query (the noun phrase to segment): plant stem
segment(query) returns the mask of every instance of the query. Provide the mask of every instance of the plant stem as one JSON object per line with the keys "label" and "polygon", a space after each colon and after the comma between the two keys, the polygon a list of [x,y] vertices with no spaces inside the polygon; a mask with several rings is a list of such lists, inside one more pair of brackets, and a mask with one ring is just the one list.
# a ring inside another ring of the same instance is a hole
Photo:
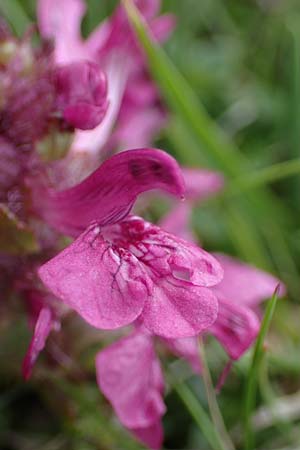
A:
{"label": "plant stem", "polygon": [[207,398],[209,408],[212,419],[216,429],[220,437],[220,439],[223,443],[226,450],[235,450],[233,443],[226,429],[222,415],[220,411],[211,377],[206,358],[205,351],[202,339],[200,335],[199,340],[199,356],[201,361],[202,369],[202,375],[205,387]]}
{"label": "plant stem", "polygon": [[167,376],[168,380],[186,407],[188,411],[193,418],[199,429],[213,450],[227,450],[223,445],[222,441],[217,433],[215,428],[208,415],[204,409],[186,383],[180,382],[176,382],[170,372],[167,372]]}
{"label": "plant stem", "polygon": [[267,306],[263,321],[262,322],[260,330],[255,346],[251,364],[248,375],[245,392],[244,413],[244,424],[245,446],[245,450],[252,450],[254,447],[254,436],[251,421],[252,412],[254,408],[257,388],[259,367],[264,353],[263,346],[275,309],[277,300],[277,295],[279,288],[279,284]]}

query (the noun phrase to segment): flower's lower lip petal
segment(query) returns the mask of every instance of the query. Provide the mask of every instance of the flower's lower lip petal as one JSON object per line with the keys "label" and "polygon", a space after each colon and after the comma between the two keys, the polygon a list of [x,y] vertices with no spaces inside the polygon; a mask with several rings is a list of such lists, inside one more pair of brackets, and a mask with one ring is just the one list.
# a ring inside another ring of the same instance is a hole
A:
{"label": "flower's lower lip petal", "polygon": [[158,450],[161,448],[163,440],[163,428],[161,422],[162,421],[158,421],[152,425],[148,427],[142,428],[135,428],[130,430],[138,439],[148,447],[154,450]]}
{"label": "flower's lower lip petal", "polygon": [[131,429],[138,428],[145,428],[151,426],[158,421],[165,411],[165,406],[162,399],[163,387],[163,382],[161,368],[155,354],[151,336],[140,333],[136,331],[129,336],[121,339],[98,353],[96,360],[96,365],[97,379],[100,389],[112,404],[122,424]]}
{"label": "flower's lower lip petal", "polygon": [[55,257],[40,268],[39,273],[40,277],[49,290],[62,301],[77,312],[82,318],[95,327],[103,329],[114,329],[130,323],[140,315],[149,292],[151,283],[137,259],[128,252],[124,251],[122,255],[116,250],[99,235],[97,227],[91,227],[68,247]]}
{"label": "flower's lower lip petal", "polygon": [[154,286],[151,298],[147,299],[143,312],[141,316],[145,326],[153,333],[166,338],[176,338],[194,336],[206,329],[213,324],[217,317],[218,307],[218,301],[214,294],[209,289],[178,282],[174,284],[174,280],[169,282],[166,280]]}
{"label": "flower's lower lip petal", "polygon": [[209,330],[221,343],[230,357],[235,360],[240,358],[244,352],[248,350],[257,336],[260,324],[256,314],[251,309],[242,306],[230,301],[219,299],[219,313],[216,321]]}

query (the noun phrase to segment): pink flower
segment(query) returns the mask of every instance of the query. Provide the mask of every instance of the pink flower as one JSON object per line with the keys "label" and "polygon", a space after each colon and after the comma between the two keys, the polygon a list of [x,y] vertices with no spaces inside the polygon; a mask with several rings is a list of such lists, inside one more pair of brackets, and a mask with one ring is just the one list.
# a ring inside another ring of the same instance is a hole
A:
{"label": "pink flower", "polygon": [[[105,148],[111,150],[132,148],[150,144],[153,136],[163,124],[166,116],[161,107],[157,90],[146,71],[145,60],[128,21],[125,11],[121,5],[117,7],[111,18],[105,20],[85,41],[80,34],[80,23],[85,11],[85,3],[81,0],[67,0],[62,3],[58,0],[38,0],[38,18],[41,35],[48,39],[53,39],[55,44],[55,60],[58,65],[63,65],[84,60],[88,60],[99,64],[106,75],[108,83],[108,106],[106,115],[100,125],[91,131],[77,131],[72,147],[72,152],[89,152],[90,157],[97,155]],[[166,40],[174,26],[174,20],[172,15],[157,16],[160,6],[160,1],[155,0],[139,0],[135,3],[147,21],[155,38],[160,41]],[[65,17],[68,17],[68,24],[65,23]]]}
{"label": "pink flower", "polygon": [[66,304],[76,311],[88,322],[98,328],[111,329],[130,324],[139,317],[147,329],[156,334],[167,337],[179,337],[195,335],[210,326],[215,320],[218,306],[216,298],[210,288],[222,279],[222,270],[216,260],[203,250],[137,217],[126,218],[138,194],[157,187],[179,196],[183,194],[183,183],[179,169],[174,159],[159,150],[145,149],[123,152],[108,160],[93,174],[79,185],[69,190],[42,197],[45,209],[39,209],[42,216],[53,226],[74,236],[88,227],[69,247],[40,268],[39,274],[46,286]]}
{"label": "pink flower", "polygon": [[115,225],[104,227],[100,233],[98,225],[92,226],[62,252],[40,268],[39,275],[47,287],[66,304],[77,311],[88,322],[97,328],[112,329],[129,324],[139,317],[143,320],[145,326],[153,333],[168,337],[177,337],[194,335],[211,325],[215,321],[217,313],[217,301],[209,287],[219,282],[222,276],[222,269],[211,256],[199,248],[180,239],[137,217],[130,217]]}
{"label": "pink flower", "polygon": [[160,421],[166,409],[162,397],[164,389],[163,377],[159,362],[156,357],[151,336],[135,331],[129,336],[121,339],[98,353],[96,360],[96,368],[98,385],[103,393],[112,404],[117,415],[122,424],[126,427],[150,448],[157,449],[161,447],[162,439],[162,427]]}
{"label": "pink flower", "polygon": [[103,119],[108,106],[106,79],[104,74],[96,63],[86,61],[82,61],[57,68],[55,75],[55,84],[57,95],[57,108],[62,111],[65,120],[75,128],[86,130],[95,128]]}

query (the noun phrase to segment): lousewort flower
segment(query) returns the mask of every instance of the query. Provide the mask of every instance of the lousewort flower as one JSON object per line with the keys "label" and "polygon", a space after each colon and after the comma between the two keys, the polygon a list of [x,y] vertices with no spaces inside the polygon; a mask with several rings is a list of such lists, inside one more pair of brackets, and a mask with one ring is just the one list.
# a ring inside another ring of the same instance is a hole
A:
{"label": "lousewort flower", "polygon": [[212,324],[216,318],[218,306],[216,298],[209,288],[217,284],[222,278],[222,269],[218,262],[202,249],[160,229],[138,217],[127,217],[138,194],[147,190],[158,188],[182,196],[184,187],[180,171],[174,159],[162,152],[152,148],[123,152],[106,161],[100,168],[78,186],[62,192],[45,194],[38,211],[47,222],[68,234],[75,236],[88,227],[69,247],[40,268],[39,274],[44,283],[52,293],[77,312],[90,324],[99,328],[112,329],[126,325],[140,317],[147,329],[156,334],[168,337],[179,337],[195,335]]}

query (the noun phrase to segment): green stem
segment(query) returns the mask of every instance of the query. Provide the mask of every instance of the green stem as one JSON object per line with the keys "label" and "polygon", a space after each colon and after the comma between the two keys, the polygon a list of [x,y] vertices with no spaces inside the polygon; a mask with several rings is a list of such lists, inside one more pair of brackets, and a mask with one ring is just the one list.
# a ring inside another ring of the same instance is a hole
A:
{"label": "green stem", "polygon": [[202,368],[202,375],[205,387],[207,398],[209,408],[212,419],[216,429],[220,437],[221,443],[222,441],[226,450],[235,450],[233,443],[226,429],[222,415],[220,411],[210,373],[208,366],[204,347],[203,342],[201,337],[199,337],[199,354],[201,362]]}
{"label": "green stem", "polygon": [[217,433],[214,426],[206,412],[190,389],[186,384],[181,382],[179,383],[174,380],[172,376],[168,372],[167,376],[168,380],[171,381],[172,388],[174,389],[181,400],[199,428],[199,429],[213,450],[227,450],[224,446]]}
{"label": "green stem", "polygon": [[277,294],[279,287],[278,285],[271,299],[268,304],[266,310],[261,326],[254,350],[251,366],[250,367],[246,384],[244,408],[244,426],[245,446],[245,450],[252,450],[254,447],[254,436],[251,421],[252,414],[255,404],[259,370],[262,359],[264,353],[263,346],[275,309],[277,300]]}
{"label": "green stem", "polygon": [[288,161],[286,161],[272,165],[266,168],[258,170],[250,175],[236,178],[229,185],[227,191],[227,195],[235,195],[245,191],[263,186],[283,179],[289,177],[294,176],[300,174],[300,160],[299,158]]}

